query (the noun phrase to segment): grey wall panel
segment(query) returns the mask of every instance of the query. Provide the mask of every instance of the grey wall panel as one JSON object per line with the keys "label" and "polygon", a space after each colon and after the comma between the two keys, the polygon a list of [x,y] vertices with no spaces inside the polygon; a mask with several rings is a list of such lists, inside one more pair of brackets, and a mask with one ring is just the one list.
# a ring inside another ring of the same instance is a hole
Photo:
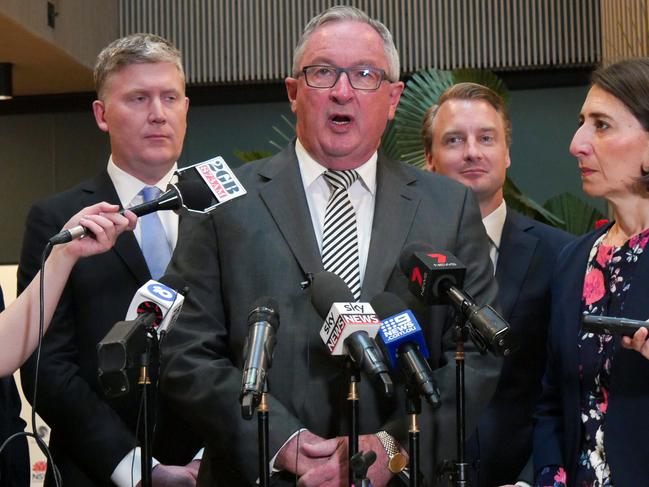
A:
{"label": "grey wall panel", "polygon": [[[378,18],[390,28],[401,56],[403,73],[433,67],[443,69],[467,68],[518,69],[583,66],[598,63],[601,57],[600,32],[600,0],[358,0],[345,2],[362,8],[371,16]],[[246,81],[277,81],[290,73],[292,51],[306,22],[323,9],[340,2],[325,0],[120,0],[121,35],[142,31],[157,33],[173,40],[184,53],[189,83],[228,83]]]}

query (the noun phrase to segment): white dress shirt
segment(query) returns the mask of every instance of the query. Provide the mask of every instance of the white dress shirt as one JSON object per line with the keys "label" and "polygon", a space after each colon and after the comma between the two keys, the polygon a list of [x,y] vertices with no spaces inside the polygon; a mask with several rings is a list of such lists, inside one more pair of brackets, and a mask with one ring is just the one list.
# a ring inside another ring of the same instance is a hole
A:
{"label": "white dress shirt", "polygon": [[500,206],[488,215],[482,219],[483,224],[490,241],[490,257],[495,271],[498,259],[502,234],[507,212],[505,201],[503,201]]}
{"label": "white dress shirt", "polygon": [[[348,193],[356,214],[358,235],[359,265],[361,288],[363,281],[369,250],[375,202],[376,184],[377,152],[375,152],[368,161],[355,169],[360,177],[348,188]],[[295,148],[304,189],[319,250],[322,254],[323,230],[326,207],[331,194],[331,190],[322,174],[328,170],[312,158],[297,139]]]}
{"label": "white dress shirt", "polygon": [[[111,156],[108,163],[107,170],[109,176],[115,188],[121,204],[124,208],[128,208],[143,203],[143,198],[140,192],[145,186],[152,186],[141,181],[114,164]],[[166,210],[157,212],[160,218],[172,251],[177,243],[179,217],[173,210]],[[177,164],[174,163],[173,168],[154,185],[164,193],[168,184],[177,168]],[[133,233],[141,246],[141,227],[138,221]]]}
{"label": "white dress shirt", "polygon": [[[108,162],[107,172],[115,188],[122,207],[129,208],[144,202],[140,191],[146,186],[150,186],[120,168],[114,163],[111,155]],[[137,447],[127,454],[119,463],[111,475],[111,481],[119,487],[130,487],[137,484],[141,479],[141,449]],[[172,251],[177,243],[179,217],[173,210],[165,210],[158,213]],[[178,164],[174,163],[173,168],[154,185],[164,193],[168,184],[177,168]],[[141,247],[141,229],[139,220],[134,230],[136,238]],[[203,450],[202,448],[194,458],[198,460],[202,457]],[[155,467],[159,462],[154,458],[151,466]]]}

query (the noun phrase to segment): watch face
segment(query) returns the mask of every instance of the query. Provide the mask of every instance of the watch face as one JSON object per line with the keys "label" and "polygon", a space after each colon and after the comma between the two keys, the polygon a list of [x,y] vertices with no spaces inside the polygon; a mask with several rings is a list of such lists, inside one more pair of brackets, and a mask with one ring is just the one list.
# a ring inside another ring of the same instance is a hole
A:
{"label": "watch face", "polygon": [[407,461],[405,455],[398,453],[391,457],[388,463],[388,467],[391,472],[395,474],[400,472],[404,470],[407,465]]}

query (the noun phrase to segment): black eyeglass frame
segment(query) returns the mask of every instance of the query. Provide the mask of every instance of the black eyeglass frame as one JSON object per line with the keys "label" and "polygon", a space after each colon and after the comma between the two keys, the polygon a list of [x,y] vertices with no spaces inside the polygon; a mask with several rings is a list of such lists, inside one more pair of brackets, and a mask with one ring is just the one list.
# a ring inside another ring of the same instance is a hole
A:
{"label": "black eyeglass frame", "polygon": [[[335,87],[342,73],[346,73],[350,84],[353,89],[363,91],[375,91],[379,89],[383,81],[389,81],[386,71],[381,68],[363,65],[353,66],[345,68],[321,64],[314,65],[309,65],[302,68],[301,72],[304,76],[307,86],[318,89],[329,89]],[[377,72],[381,75],[375,88],[359,88],[355,86],[350,75],[350,71],[358,70],[365,69]],[[335,70],[336,76],[333,82],[330,86],[317,86],[310,84],[307,71],[312,68],[327,68]]]}

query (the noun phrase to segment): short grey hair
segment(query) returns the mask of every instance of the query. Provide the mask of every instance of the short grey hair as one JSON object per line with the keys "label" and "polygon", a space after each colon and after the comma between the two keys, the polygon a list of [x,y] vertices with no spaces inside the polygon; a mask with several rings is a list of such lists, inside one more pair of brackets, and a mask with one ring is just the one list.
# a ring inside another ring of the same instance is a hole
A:
{"label": "short grey hair", "polygon": [[106,82],[110,75],[132,64],[170,62],[176,66],[184,83],[185,78],[180,51],[168,40],[156,35],[147,33],[137,33],[123,37],[112,42],[99,53],[94,68],[94,79],[97,95],[101,100]]}
{"label": "short grey hair", "polygon": [[332,22],[354,21],[364,23],[369,25],[379,34],[383,41],[386,58],[388,62],[388,69],[387,76],[390,82],[395,82],[399,80],[400,68],[399,55],[394,43],[392,35],[385,25],[379,21],[370,17],[364,12],[356,7],[348,6],[335,6],[328,9],[311,19],[305,28],[294,51],[293,58],[293,65],[292,69],[294,78],[299,76],[300,70],[299,64],[304,53],[306,43],[310,37],[318,28],[327,23]]}

